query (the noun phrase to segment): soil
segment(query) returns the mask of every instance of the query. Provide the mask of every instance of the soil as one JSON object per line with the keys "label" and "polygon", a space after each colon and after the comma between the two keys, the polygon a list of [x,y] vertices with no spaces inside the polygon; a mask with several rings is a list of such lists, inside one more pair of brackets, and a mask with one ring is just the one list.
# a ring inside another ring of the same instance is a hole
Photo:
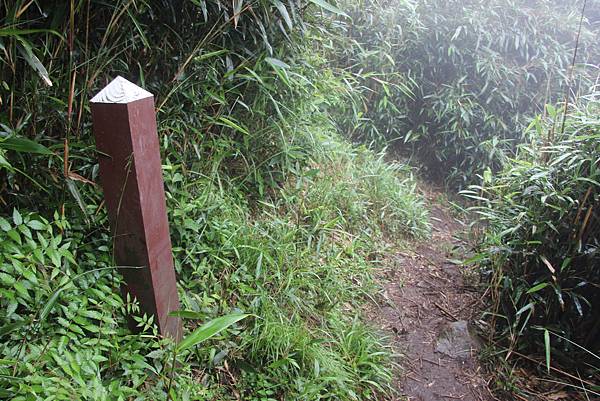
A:
{"label": "soil", "polygon": [[378,275],[384,290],[383,297],[378,307],[369,312],[370,317],[392,340],[394,348],[403,355],[401,364],[403,371],[398,372],[395,385],[398,392],[397,401],[449,401],[453,400],[472,401],[486,401],[494,399],[488,389],[484,374],[477,358],[479,341],[470,324],[478,312],[480,294],[476,289],[466,284],[464,275],[459,266],[452,262],[454,249],[460,249],[462,243],[458,236],[465,228],[442,203],[437,202],[438,192],[428,191],[427,195],[432,223],[432,234],[429,239],[418,244],[413,252],[398,252],[390,256]]}

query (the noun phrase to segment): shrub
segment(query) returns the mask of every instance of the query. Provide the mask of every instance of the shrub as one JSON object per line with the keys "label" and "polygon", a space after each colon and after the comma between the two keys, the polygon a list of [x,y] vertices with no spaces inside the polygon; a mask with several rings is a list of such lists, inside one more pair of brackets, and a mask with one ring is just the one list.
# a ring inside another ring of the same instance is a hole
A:
{"label": "shrub", "polygon": [[597,215],[596,206],[600,192],[600,170],[598,170],[600,121],[597,117],[600,104],[595,93],[580,103],[567,120],[565,133],[559,135],[554,143],[549,144],[547,136],[553,126],[561,124],[562,115],[549,105],[548,119],[537,118],[531,125],[536,139],[532,144],[520,146],[517,157],[509,162],[497,176],[486,175],[483,185],[471,187],[465,194],[480,204],[472,209],[479,213],[486,226],[486,233],[474,260],[482,266],[491,286],[493,302],[488,320],[495,335],[508,349],[536,355],[546,355],[546,363],[550,366],[551,358],[567,368],[574,367],[584,376],[590,367],[599,365],[600,343],[598,339],[599,273]]}

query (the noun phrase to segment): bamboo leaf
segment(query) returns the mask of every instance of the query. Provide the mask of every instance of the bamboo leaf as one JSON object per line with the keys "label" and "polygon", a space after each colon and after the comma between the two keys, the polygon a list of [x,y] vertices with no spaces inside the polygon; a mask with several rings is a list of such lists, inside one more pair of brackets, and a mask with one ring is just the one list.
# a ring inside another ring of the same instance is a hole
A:
{"label": "bamboo leaf", "polygon": [[291,31],[293,28],[293,24],[289,14],[286,7],[285,6],[281,1],[277,0],[273,0],[274,3],[276,7],[282,16],[288,27]]}
{"label": "bamboo leaf", "polygon": [[531,294],[539,291],[545,288],[550,284],[547,283],[541,283],[531,288],[525,293],[530,294]]}
{"label": "bamboo leaf", "polygon": [[173,311],[169,313],[169,316],[176,317],[184,318],[185,319],[201,319],[204,315],[203,313],[199,312],[185,310],[182,310],[178,311]]}
{"label": "bamboo leaf", "polygon": [[223,117],[219,117],[217,124],[219,125],[228,127],[245,135],[250,135],[250,134],[247,129],[241,126],[237,123],[227,118]]}
{"label": "bamboo leaf", "polygon": [[545,352],[546,360],[547,372],[550,373],[551,361],[551,349],[550,336],[549,331],[545,328],[544,333]]}
{"label": "bamboo leaf", "polygon": [[34,53],[29,43],[19,37],[17,37],[23,46],[17,46],[21,54],[32,68],[34,69],[46,84],[51,87],[53,84],[50,78],[47,70],[40,60]]}
{"label": "bamboo leaf", "polygon": [[178,344],[177,349],[178,351],[182,351],[192,347],[214,336],[239,321],[249,316],[248,314],[231,314],[214,319],[203,325],[185,338]]}
{"label": "bamboo leaf", "polygon": [[68,178],[67,177],[66,183],[69,190],[69,191],[75,199],[78,205],[84,214],[85,215],[87,214],[84,200],[76,184],[72,179]]}
{"label": "bamboo leaf", "polygon": [[40,313],[40,321],[44,321],[50,313],[52,310],[64,288],[65,287],[61,287],[55,291],[48,300],[45,304],[44,307]]}
{"label": "bamboo leaf", "polygon": [[311,2],[321,7],[322,8],[335,14],[344,16],[350,18],[347,14],[337,7],[323,0],[308,0]]}
{"label": "bamboo leaf", "polygon": [[19,137],[8,137],[10,138],[0,139],[0,149],[5,149],[25,153],[43,154],[48,155],[54,155],[49,149],[42,145],[34,141],[25,138]]}
{"label": "bamboo leaf", "polygon": [[222,50],[220,50],[207,53],[201,55],[194,58],[195,61],[199,62],[210,58],[219,56],[223,54],[229,53],[229,51],[224,49]]}
{"label": "bamboo leaf", "polygon": [[268,57],[264,60],[277,70],[278,69],[289,69],[290,67],[288,64],[280,60],[275,58]]}
{"label": "bamboo leaf", "polygon": [[0,37],[7,36],[11,36],[28,35],[40,33],[50,33],[57,36],[62,39],[63,37],[61,34],[54,30],[44,29],[22,29],[8,28],[0,29]]}

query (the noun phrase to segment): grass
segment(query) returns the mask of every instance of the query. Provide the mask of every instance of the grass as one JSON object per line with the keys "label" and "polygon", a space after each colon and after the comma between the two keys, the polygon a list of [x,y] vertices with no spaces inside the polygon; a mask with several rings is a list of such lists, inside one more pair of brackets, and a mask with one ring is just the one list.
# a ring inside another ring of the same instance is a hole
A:
{"label": "grass", "polygon": [[[263,201],[258,209],[238,204],[231,198],[207,200],[202,196],[195,195],[182,201],[194,215],[186,212],[189,230],[182,224],[176,224],[182,233],[193,237],[198,251],[177,247],[186,252],[185,263],[177,267],[183,272],[193,272],[186,284],[187,294],[203,294],[213,311],[218,314],[225,295],[229,298],[227,308],[236,308],[258,315],[255,326],[248,332],[240,349],[229,355],[234,360],[241,352],[244,356],[239,362],[248,368],[241,374],[266,381],[273,392],[294,385],[293,393],[284,392],[288,397],[302,399],[326,398],[335,394],[343,399],[353,399],[389,389],[388,352],[373,335],[357,336],[355,332],[368,333],[363,323],[352,318],[362,297],[375,289],[369,271],[380,250],[378,244],[384,231],[398,235],[409,232],[419,236],[427,232],[426,217],[413,190],[408,171],[397,166],[389,166],[366,149],[353,150],[334,136],[330,136],[325,144],[329,150],[321,150],[323,157],[306,166],[303,174],[294,177],[281,189],[281,197]],[[197,222],[198,216],[211,222],[198,237],[190,220]],[[194,188],[203,188],[205,195],[219,193],[216,188],[195,181]],[[186,299],[189,308],[199,308],[198,300]],[[375,217],[387,217],[385,225]],[[182,236],[175,244],[185,241]]]}
{"label": "grass", "polygon": [[[332,132],[323,159],[315,160],[321,171],[315,173],[312,164],[266,201],[253,205],[223,177],[218,178],[221,188],[190,170],[183,175],[177,165],[165,165],[165,177],[182,308],[194,312],[200,322],[231,312],[241,311],[255,315],[250,322],[237,324],[228,334],[179,356],[171,399],[185,399],[186,394],[198,393],[197,399],[228,399],[237,393],[254,400],[269,394],[275,399],[359,399],[390,391],[389,349],[356,317],[362,296],[375,288],[369,272],[381,248],[377,246],[384,233],[423,235],[427,229],[426,218],[407,169],[389,164],[362,148],[354,152]],[[13,221],[1,220],[8,237],[2,243],[2,264],[14,266],[1,275],[7,312],[2,345],[5,377],[15,378],[4,382],[3,393],[22,400],[50,393],[66,399],[75,393],[82,399],[103,399],[134,396],[151,399],[163,398],[168,379],[172,344],[158,338],[152,322],[140,315],[138,322],[148,330],[137,336],[125,330],[126,312],[136,312],[136,304],[121,298],[117,290],[120,280],[113,268],[85,273],[89,266],[111,266],[107,235],[87,234],[83,228],[58,219],[54,224],[34,215],[15,213]],[[39,310],[59,286],[64,286],[48,316],[39,317]],[[35,265],[52,262],[54,271],[39,270]],[[39,259],[27,259],[29,251]]]}

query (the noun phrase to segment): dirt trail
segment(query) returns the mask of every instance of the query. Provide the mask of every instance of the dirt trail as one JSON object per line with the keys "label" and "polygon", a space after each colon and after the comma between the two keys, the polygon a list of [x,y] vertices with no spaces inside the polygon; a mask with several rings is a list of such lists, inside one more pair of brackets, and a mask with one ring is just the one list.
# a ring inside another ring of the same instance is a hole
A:
{"label": "dirt trail", "polygon": [[397,400],[410,401],[487,401],[492,399],[477,360],[478,339],[467,322],[472,319],[479,301],[479,295],[474,289],[466,285],[458,266],[450,262],[452,249],[462,244],[456,237],[464,228],[459,221],[452,217],[449,211],[434,199],[440,196],[435,192],[428,192],[427,197],[430,208],[433,228],[431,238],[417,245],[416,250],[410,253],[399,252],[390,256],[390,260],[381,271],[380,279],[384,287],[383,300],[374,312],[375,320],[393,340],[396,350],[405,356],[402,360],[403,372],[399,373],[396,384],[399,394]]}

